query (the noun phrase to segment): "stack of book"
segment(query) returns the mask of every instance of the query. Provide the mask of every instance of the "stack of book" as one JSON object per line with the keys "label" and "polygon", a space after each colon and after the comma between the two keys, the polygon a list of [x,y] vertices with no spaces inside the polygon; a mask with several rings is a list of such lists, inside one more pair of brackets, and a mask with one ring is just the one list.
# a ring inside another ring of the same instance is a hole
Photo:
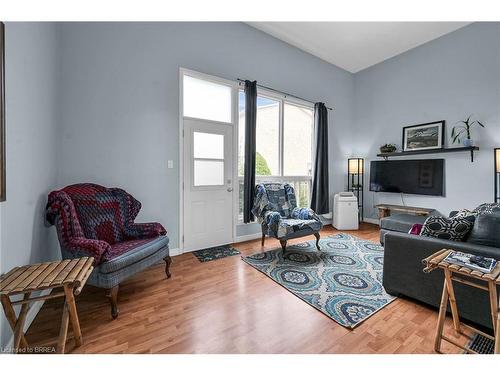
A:
{"label": "stack of book", "polygon": [[453,251],[443,260],[451,264],[455,264],[485,273],[490,273],[496,265],[497,261],[493,258],[489,258],[456,251]]}

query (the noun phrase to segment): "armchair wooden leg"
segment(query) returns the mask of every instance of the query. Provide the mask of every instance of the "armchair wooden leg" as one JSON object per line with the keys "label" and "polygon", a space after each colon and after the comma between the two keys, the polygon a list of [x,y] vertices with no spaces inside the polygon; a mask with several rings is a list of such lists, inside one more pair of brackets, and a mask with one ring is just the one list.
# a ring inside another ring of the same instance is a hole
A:
{"label": "armchair wooden leg", "polygon": [[119,287],[119,285],[117,285],[107,290],[106,297],[109,299],[111,307],[111,314],[113,319],[117,318],[119,314],[119,311],[117,303],[117,299]]}
{"label": "armchair wooden leg", "polygon": [[261,245],[263,248],[265,241],[265,235],[263,232],[262,235]]}
{"label": "armchair wooden leg", "polygon": [[285,240],[280,240],[280,242],[283,252],[286,250],[287,241]]}
{"label": "armchair wooden leg", "polygon": [[320,234],[318,233],[314,233],[314,235],[316,238],[316,246],[318,250],[321,250],[319,245],[320,239]]}
{"label": "armchair wooden leg", "polygon": [[167,256],[164,258],[165,264],[166,262],[165,271],[167,278],[170,278],[171,276],[170,270],[170,266],[172,262],[171,257],[169,256]]}

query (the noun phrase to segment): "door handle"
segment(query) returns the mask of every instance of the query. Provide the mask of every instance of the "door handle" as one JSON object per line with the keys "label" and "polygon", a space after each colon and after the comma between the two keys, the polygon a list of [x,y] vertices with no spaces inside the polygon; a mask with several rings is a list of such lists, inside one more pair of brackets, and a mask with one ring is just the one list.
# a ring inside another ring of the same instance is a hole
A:
{"label": "door handle", "polygon": [[234,190],[232,189],[234,188],[231,187],[227,188],[228,193],[229,192],[232,192]]}

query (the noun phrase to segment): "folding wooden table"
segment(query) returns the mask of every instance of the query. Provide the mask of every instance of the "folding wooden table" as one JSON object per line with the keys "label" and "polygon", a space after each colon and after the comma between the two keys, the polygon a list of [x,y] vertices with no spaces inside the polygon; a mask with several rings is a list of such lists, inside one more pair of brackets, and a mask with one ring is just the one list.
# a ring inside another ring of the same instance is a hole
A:
{"label": "folding wooden table", "polygon": [[[19,352],[21,348],[29,348],[24,335],[23,330],[30,303],[64,296],[65,299],[59,336],[57,344],[57,353],[64,353],[69,320],[71,322],[76,346],[81,346],[82,338],[74,296],[80,293],[92,271],[94,258],[90,257],[83,257],[70,260],[66,260],[16,267],[0,277],[0,295],[3,308],[8,321],[14,333],[14,352]],[[47,289],[53,289],[50,294],[31,297],[32,293],[42,291]],[[17,319],[13,306],[21,304],[21,309]],[[12,301],[10,296],[23,294],[23,299]]]}
{"label": "folding wooden table", "polygon": [[[447,249],[443,249],[422,260],[425,266],[424,272],[430,272],[438,268],[443,269],[445,278],[439,312],[438,323],[435,339],[435,351],[440,353],[441,342],[444,340],[470,353],[478,354],[475,351],[465,347],[449,337],[445,336],[443,333],[444,324],[448,303],[450,304],[454,327],[455,331],[464,335],[461,326],[465,326],[474,332],[489,338],[495,341],[495,345],[494,354],[500,354],[500,311],[496,285],[500,285],[500,262],[498,262],[491,272],[485,273],[455,264],[449,263],[443,260],[454,250]],[[489,295],[492,323],[494,331],[494,337],[475,328],[460,322],[459,314],[453,286],[453,281],[457,282],[487,291]]]}

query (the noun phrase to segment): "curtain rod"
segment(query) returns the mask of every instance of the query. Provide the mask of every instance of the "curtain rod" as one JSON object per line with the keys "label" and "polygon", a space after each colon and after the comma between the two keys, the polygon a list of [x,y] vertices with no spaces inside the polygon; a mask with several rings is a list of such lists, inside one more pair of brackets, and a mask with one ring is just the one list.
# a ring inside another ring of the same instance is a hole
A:
{"label": "curtain rod", "polygon": [[[257,86],[268,90],[276,92],[285,96],[286,97],[291,97],[302,100],[303,101],[311,103],[315,103],[314,101],[308,100],[292,94],[271,88],[267,86],[262,85],[257,83]],[[243,83],[246,81],[237,77],[237,81],[241,82],[239,83]],[[329,110],[333,110],[333,108],[327,106],[325,107]]]}

